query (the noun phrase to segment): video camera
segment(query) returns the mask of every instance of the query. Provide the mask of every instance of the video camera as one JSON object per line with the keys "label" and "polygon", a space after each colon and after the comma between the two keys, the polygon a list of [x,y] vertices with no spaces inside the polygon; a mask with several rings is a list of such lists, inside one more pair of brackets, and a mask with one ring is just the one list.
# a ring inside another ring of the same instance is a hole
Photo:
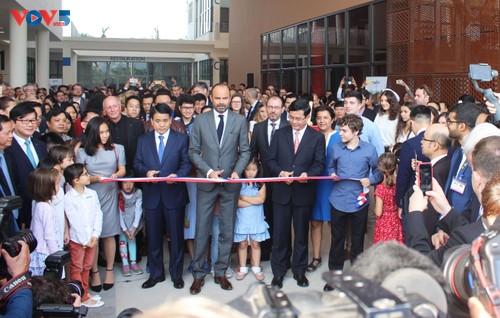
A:
{"label": "video camera", "polygon": [[498,76],[498,71],[492,70],[491,66],[485,63],[478,64],[469,64],[469,77],[472,81],[474,87],[476,91],[483,94],[485,98],[495,106],[496,110],[495,121],[500,121],[500,104],[498,99],[493,93],[492,88],[484,89],[479,86],[478,81],[485,82],[491,81]]}
{"label": "video camera", "polygon": [[443,265],[444,273],[452,289],[454,305],[458,310],[468,312],[467,303],[468,299],[474,296],[480,299],[486,309],[494,317],[500,317],[500,234],[500,222],[498,218],[494,225],[490,228],[485,224],[488,231],[479,237],[470,245],[462,245],[451,249],[447,251]]}

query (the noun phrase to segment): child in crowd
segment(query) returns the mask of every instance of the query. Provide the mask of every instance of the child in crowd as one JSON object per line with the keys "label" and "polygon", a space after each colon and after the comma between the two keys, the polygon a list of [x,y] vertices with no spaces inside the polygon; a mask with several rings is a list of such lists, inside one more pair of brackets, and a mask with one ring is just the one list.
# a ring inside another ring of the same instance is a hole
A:
{"label": "child in crowd", "polygon": [[56,212],[54,208],[51,204],[51,201],[59,189],[60,174],[57,170],[39,168],[31,172],[28,178],[28,195],[33,198],[32,219],[30,227],[38,243],[36,248],[31,255],[31,260],[29,268],[33,276],[43,276],[45,268],[45,259],[51,254],[63,248],[58,243],[58,229],[56,219]]}
{"label": "child in crowd", "polygon": [[65,233],[65,237],[69,236],[69,249],[71,257],[70,268],[70,279],[81,281],[85,292],[82,296],[82,305],[89,307],[99,307],[104,305],[99,296],[92,297],[88,292],[89,284],[89,277],[96,247],[102,228],[102,213],[99,200],[96,192],[86,187],[90,182],[90,178],[88,172],[83,164],[78,163],[68,166],[64,171],[64,175],[66,182],[70,184],[72,188],[65,194],[65,211],[69,226],[69,232]]}
{"label": "child in crowd", "polygon": [[383,183],[379,184],[374,192],[375,200],[375,207],[374,211],[376,215],[376,220],[374,236],[374,244],[383,241],[395,240],[400,243],[404,243],[401,219],[398,214],[398,209],[395,197],[396,186],[395,182],[396,178],[395,173],[397,169],[397,160],[395,155],[391,153],[385,153],[380,156],[378,163],[378,170],[382,173],[384,178]]}
{"label": "child in crowd", "polygon": [[[74,154],[73,150],[69,147],[61,145],[56,145],[49,150],[48,157],[56,161],[59,165],[59,166],[55,168],[57,169],[62,173],[66,168],[74,163]],[[60,183],[62,188],[65,183],[65,182],[64,178],[62,178]]]}
{"label": "child in crowd", "polygon": [[[137,253],[136,241],[135,236],[140,229],[142,214],[142,191],[139,189],[134,187],[134,182],[121,182],[118,202],[120,211],[120,225],[123,232],[120,234],[119,245],[120,254],[122,261],[122,272],[123,276],[128,277],[132,275],[132,273],[139,275],[144,273],[137,263],[136,253]],[[127,176],[132,178],[132,175]]]}
{"label": "child in crowd", "polygon": [[[266,196],[266,188],[264,184],[253,182],[242,183],[236,217],[234,241],[239,243],[238,253],[239,265],[239,271],[236,276],[237,281],[245,278],[249,271],[246,263],[248,246],[250,241],[251,251],[251,259],[252,271],[258,281],[264,280],[264,275],[260,266],[261,251],[259,243],[270,238],[268,230],[269,226],[264,219],[264,211],[263,206]],[[244,176],[247,178],[257,178],[259,170],[259,163],[257,158],[252,158],[244,170]]]}

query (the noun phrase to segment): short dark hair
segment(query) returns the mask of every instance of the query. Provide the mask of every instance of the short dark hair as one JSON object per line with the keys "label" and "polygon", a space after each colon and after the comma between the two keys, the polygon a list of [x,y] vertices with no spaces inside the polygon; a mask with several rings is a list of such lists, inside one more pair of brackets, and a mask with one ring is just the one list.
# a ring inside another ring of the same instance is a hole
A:
{"label": "short dark hair", "polygon": [[153,101],[155,96],[153,94],[147,93],[148,94],[144,94],[142,98],[142,100],[146,99],[147,98],[153,98]]}
{"label": "short dark hair", "polygon": [[125,107],[126,107],[129,101],[132,100],[136,100],[140,103],[138,104],[141,105],[141,100],[138,96],[134,95],[130,95],[132,96],[127,97],[125,101]]}
{"label": "short dark hair", "polygon": [[58,133],[52,132],[49,131],[41,136],[40,139],[42,141],[47,145],[47,148],[50,148],[56,145],[64,145],[65,143],[63,138]]}
{"label": "short dark hair", "polygon": [[30,114],[34,113],[36,117],[36,112],[33,106],[32,107],[32,102],[22,102],[15,106],[10,112],[10,117],[12,121],[16,122],[18,118],[23,118]]}
{"label": "short dark hair", "polygon": [[450,109],[449,113],[456,113],[456,121],[464,124],[472,130],[476,126],[476,121],[478,117],[482,111],[480,107],[474,103],[466,102],[461,103],[457,103]]}
{"label": "short dark hair", "polygon": [[100,114],[99,110],[90,108],[87,108],[81,115],[81,119],[82,121],[86,118],[89,113],[94,113],[98,115],[99,117],[100,115]]}
{"label": "short dark hair", "polygon": [[335,100],[334,107],[333,105],[334,109],[341,107],[343,108],[344,106],[344,104],[342,100],[337,100],[336,102]]}
{"label": "short dark hair", "polygon": [[344,98],[345,99],[349,97],[353,97],[357,99],[359,103],[362,103],[363,97],[362,99],[362,95],[359,91],[355,90],[351,90],[346,92],[345,91]]}
{"label": "short dark hair", "polygon": [[200,101],[205,101],[205,102],[207,101],[207,97],[203,94],[199,93],[197,93],[193,95],[194,99],[195,102]]}
{"label": "short dark hair", "polygon": [[195,103],[195,99],[194,96],[190,95],[183,94],[178,97],[177,102],[180,108],[184,103],[189,104],[193,104]]}
{"label": "short dark hair", "polygon": [[11,121],[10,118],[5,115],[0,114],[0,131],[4,130],[3,129],[3,124],[7,122],[10,122]]}
{"label": "short dark hair", "polygon": [[[191,89],[191,90],[196,87],[200,87],[200,88],[208,90],[208,85],[204,82],[201,81],[194,83]],[[216,86],[218,85],[217,83]]]}
{"label": "short dark hair", "polygon": [[165,103],[161,103],[156,105],[151,109],[151,117],[152,119],[157,112],[160,114],[168,114],[171,118],[172,116],[172,111],[170,107],[166,104]]}
{"label": "short dark hair", "polygon": [[39,202],[45,202],[50,201],[56,192],[55,183],[59,174],[58,170],[48,169],[39,168],[34,170],[29,174],[28,178],[27,193],[34,201]]}
{"label": "short dark hair", "polygon": [[298,96],[294,93],[290,93],[285,96],[285,102],[286,100],[286,99],[293,98],[298,99]]}
{"label": "short dark hair", "polygon": [[61,108],[57,108],[57,107],[49,111],[46,115],[46,119],[49,123],[53,117],[56,117],[60,115],[61,114],[65,113]]}
{"label": "short dark hair", "polygon": [[304,99],[297,99],[290,104],[288,111],[303,111],[304,116],[308,116],[310,114],[311,110],[311,108],[308,101]]}
{"label": "short dark hair", "polygon": [[75,164],[69,166],[64,169],[64,177],[66,182],[73,186],[74,182],[74,180],[80,177],[84,173],[85,165],[81,163],[73,163]]}
{"label": "short dark hair", "polygon": [[431,111],[428,106],[422,105],[417,105],[412,109],[410,113],[410,117],[412,120],[425,119],[429,121],[430,123],[431,117]]}
{"label": "short dark hair", "polygon": [[169,96],[170,99],[172,99],[172,96],[169,90],[163,89],[159,89],[161,90],[158,90],[155,96],[154,101],[156,104],[156,100],[159,96],[163,96],[165,95]]}
{"label": "short dark hair", "polygon": [[66,158],[69,156],[73,158],[74,154],[73,150],[69,147],[62,145],[56,145],[49,150],[48,157],[49,157],[55,160],[59,163],[60,163]]}
{"label": "short dark hair", "polygon": [[323,111],[327,111],[330,115],[333,120],[335,118],[335,114],[332,108],[325,105],[322,105],[316,108],[316,116],[319,112]]}
{"label": "short dark hair", "polygon": [[417,89],[420,89],[424,91],[429,97],[430,99],[432,96],[432,90],[425,84],[423,84],[419,86],[418,85]]}
{"label": "short dark hair", "polygon": [[0,98],[0,110],[4,110],[5,111],[8,107],[8,103],[14,101],[13,99],[7,96],[4,96]]}
{"label": "short dark hair", "polygon": [[339,127],[346,126],[348,126],[350,130],[355,131],[353,132],[358,132],[358,136],[361,135],[363,127],[364,127],[363,121],[360,116],[352,114],[346,114],[338,123]]}

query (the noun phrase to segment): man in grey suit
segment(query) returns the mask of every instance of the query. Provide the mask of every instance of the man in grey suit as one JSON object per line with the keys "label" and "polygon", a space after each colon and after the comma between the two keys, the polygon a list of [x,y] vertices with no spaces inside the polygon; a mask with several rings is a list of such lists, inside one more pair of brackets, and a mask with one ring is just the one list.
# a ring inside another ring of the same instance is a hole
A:
{"label": "man in grey suit", "polygon": [[[192,163],[196,166],[199,177],[212,179],[225,178],[239,178],[250,158],[247,123],[244,117],[227,110],[230,103],[230,90],[225,84],[218,84],[213,87],[211,95],[215,110],[196,116],[190,137],[189,156]],[[220,234],[218,238],[219,250],[218,258],[214,266],[214,281],[226,290],[232,290],[232,286],[225,276],[229,263],[231,247],[233,240],[235,217],[241,184],[209,183],[197,183],[197,193],[196,234],[194,244],[194,257],[195,265],[193,271],[194,280],[189,292],[194,295],[201,291],[206,273],[202,268],[206,254],[216,200],[220,199]]]}

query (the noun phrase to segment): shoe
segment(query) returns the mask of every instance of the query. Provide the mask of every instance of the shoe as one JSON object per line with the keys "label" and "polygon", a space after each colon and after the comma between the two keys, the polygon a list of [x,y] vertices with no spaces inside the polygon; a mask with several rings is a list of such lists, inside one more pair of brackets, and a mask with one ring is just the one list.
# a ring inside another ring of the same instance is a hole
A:
{"label": "shoe", "polygon": [[83,304],[80,305],[90,308],[95,308],[102,307],[104,304],[105,303],[100,300],[98,300],[93,298],[89,298],[89,299],[81,303]]}
{"label": "shoe", "polygon": [[236,280],[242,280],[247,276],[249,268],[247,267],[240,267],[238,272],[236,274]]}
{"label": "shoe", "polygon": [[100,295],[90,295],[89,293],[89,297],[95,300],[101,300],[102,299]]}
{"label": "shoe", "polygon": [[323,289],[323,291],[328,292],[335,290],[333,289],[335,288],[327,284],[326,283]]}
{"label": "shoe", "polygon": [[297,285],[301,287],[308,287],[309,285],[309,284],[308,280],[304,274],[297,274],[299,275],[294,275],[293,278],[297,281]]}
{"label": "shoe", "polygon": [[261,267],[252,266],[252,271],[254,274],[255,278],[259,281],[263,281],[265,278],[265,277],[262,271]]}
{"label": "shoe", "polygon": [[272,286],[277,288],[280,289],[283,287],[283,281],[284,277],[282,276],[274,276],[272,281],[271,284]]}
{"label": "shoe", "polygon": [[161,277],[154,278],[150,277],[142,284],[142,288],[145,289],[151,288],[155,286],[158,283],[165,281],[165,277],[163,276],[159,276]]}
{"label": "shoe", "polygon": [[192,273],[192,272],[194,268],[194,264],[195,264],[194,260],[191,260],[188,266],[187,271],[188,273]]}
{"label": "shoe", "polygon": [[[307,272],[315,272],[320,266],[321,268],[322,263],[322,259],[320,258],[313,258],[311,263],[307,266]],[[316,266],[315,264],[316,262]]]}
{"label": "shoe", "polygon": [[[97,285],[90,285],[90,289],[95,292],[100,292],[102,290],[103,286],[104,285],[101,284]],[[96,274],[99,275],[99,271],[94,271],[96,272],[91,272],[91,276]]]}
{"label": "shoe", "polygon": [[235,272],[230,266],[227,269],[225,275],[227,279],[232,278]]}
{"label": "shoe", "polygon": [[137,275],[139,275],[143,274],[143,271],[138,264],[139,263],[135,263],[130,267],[132,272]]}
{"label": "shoe", "polygon": [[205,261],[203,264],[202,268],[204,272],[208,273],[206,274],[210,273],[210,265],[208,261]]}
{"label": "shoe", "polygon": [[[103,283],[103,289],[106,291],[112,288],[113,288],[114,284],[115,283],[108,284],[110,283]],[[113,272],[114,269],[113,268],[111,269],[107,269],[106,267],[106,272]]]}
{"label": "shoe", "polygon": [[233,288],[232,284],[231,284],[225,276],[215,276],[214,281],[215,283],[220,285],[223,290],[232,290]]}
{"label": "shoe", "polygon": [[199,279],[194,279],[194,280],[190,288],[190,294],[192,295],[196,295],[200,293],[201,291],[201,289],[204,285],[204,278],[197,278]]}
{"label": "shoe", "polygon": [[122,266],[122,274],[124,277],[128,277],[132,276],[132,274],[130,266],[126,265],[127,266]]}
{"label": "shoe", "polygon": [[173,285],[173,287],[177,289],[181,289],[184,288],[184,282],[182,278],[178,278],[180,279],[172,279]]}

